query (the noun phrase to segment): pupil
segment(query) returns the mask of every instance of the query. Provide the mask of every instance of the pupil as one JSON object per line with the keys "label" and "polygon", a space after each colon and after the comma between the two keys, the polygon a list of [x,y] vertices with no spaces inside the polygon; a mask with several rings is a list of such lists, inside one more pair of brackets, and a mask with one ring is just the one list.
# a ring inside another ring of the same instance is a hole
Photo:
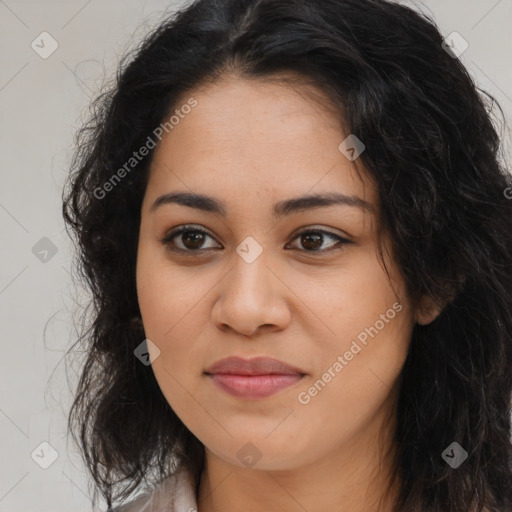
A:
{"label": "pupil", "polygon": [[199,232],[195,231],[188,231],[183,233],[183,240],[186,246],[187,246],[187,244],[186,240],[191,240],[192,242],[192,246],[187,248],[200,248],[203,242],[203,234]]}
{"label": "pupil", "polygon": [[[302,238],[304,247],[307,248],[311,249],[315,249],[321,246],[322,235],[320,234],[304,234]],[[310,244],[307,240],[312,241],[310,240],[314,240],[313,244]],[[306,241],[304,244],[304,240],[306,240]],[[315,241],[317,242],[315,245]],[[320,242],[319,244],[317,243]]]}

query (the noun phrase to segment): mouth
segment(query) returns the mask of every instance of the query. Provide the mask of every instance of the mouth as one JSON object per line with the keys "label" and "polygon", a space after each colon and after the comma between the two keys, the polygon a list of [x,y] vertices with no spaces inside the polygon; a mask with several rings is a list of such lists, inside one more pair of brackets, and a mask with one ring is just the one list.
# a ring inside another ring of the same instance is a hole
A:
{"label": "mouth", "polygon": [[218,388],[235,397],[247,399],[259,399],[267,397],[296,384],[307,375],[299,369],[276,359],[265,357],[259,357],[247,360],[239,357],[230,357],[219,361],[207,369],[204,373]]}

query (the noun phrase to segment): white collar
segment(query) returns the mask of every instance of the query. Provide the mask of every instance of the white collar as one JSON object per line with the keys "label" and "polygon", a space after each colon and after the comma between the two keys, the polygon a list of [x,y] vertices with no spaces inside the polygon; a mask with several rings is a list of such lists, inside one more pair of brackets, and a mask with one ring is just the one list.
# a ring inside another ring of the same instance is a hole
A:
{"label": "white collar", "polygon": [[114,509],[114,512],[197,512],[197,504],[195,496],[195,482],[190,472],[183,466],[179,466],[174,473],[156,485],[154,489],[148,493],[145,493],[133,501]]}

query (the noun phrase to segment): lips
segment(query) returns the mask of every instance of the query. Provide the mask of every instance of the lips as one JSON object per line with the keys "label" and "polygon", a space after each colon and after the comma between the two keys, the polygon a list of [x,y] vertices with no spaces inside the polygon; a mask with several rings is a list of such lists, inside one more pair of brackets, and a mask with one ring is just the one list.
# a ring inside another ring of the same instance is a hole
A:
{"label": "lips", "polygon": [[301,370],[276,359],[265,357],[258,357],[248,360],[237,357],[229,357],[215,363],[204,372],[217,387],[229,394],[238,398],[251,399],[261,399],[274,394],[281,390],[294,385],[306,375]]}
{"label": "lips", "polygon": [[273,358],[263,357],[258,357],[247,360],[239,357],[229,357],[218,361],[206,369],[205,373],[212,374],[258,375],[280,374],[282,375],[297,374],[303,375],[306,373],[295,367]]}

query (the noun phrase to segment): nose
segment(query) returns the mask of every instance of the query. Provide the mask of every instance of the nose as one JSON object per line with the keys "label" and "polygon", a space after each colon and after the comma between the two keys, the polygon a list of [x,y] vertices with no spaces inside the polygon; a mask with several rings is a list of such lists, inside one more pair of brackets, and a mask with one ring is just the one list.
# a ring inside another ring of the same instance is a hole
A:
{"label": "nose", "polygon": [[288,289],[276,275],[276,271],[268,267],[264,252],[254,261],[249,263],[237,255],[232,269],[219,284],[219,296],[212,309],[212,320],[217,327],[224,332],[232,331],[247,337],[253,337],[260,333],[278,331],[286,328],[290,321],[291,316],[288,302],[285,294]]}

